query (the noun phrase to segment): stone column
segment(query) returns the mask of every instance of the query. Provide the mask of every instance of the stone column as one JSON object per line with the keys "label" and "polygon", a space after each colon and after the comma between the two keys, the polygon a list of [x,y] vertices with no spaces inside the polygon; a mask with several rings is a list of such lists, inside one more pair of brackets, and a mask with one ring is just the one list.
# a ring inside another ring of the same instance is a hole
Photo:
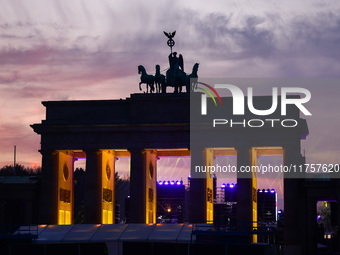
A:
{"label": "stone column", "polygon": [[[304,202],[306,208],[305,219],[308,223],[306,226],[305,232],[305,236],[301,236],[301,237],[304,241],[305,249],[304,253],[310,255],[316,254],[317,248],[317,205],[316,207],[317,202],[315,198],[311,197],[307,197],[307,201],[302,201],[302,203]],[[303,214],[302,210],[301,212],[300,210],[299,214]]]}
{"label": "stone column", "polygon": [[74,218],[74,181],[73,177],[74,169],[74,162],[73,151],[59,150],[61,151],[57,151],[57,163],[56,165],[58,169],[58,224],[73,224]]}
{"label": "stone column", "polygon": [[[190,182],[190,223],[213,223],[213,180],[212,176],[208,171],[209,166],[213,166],[213,159],[214,155],[212,149],[199,149],[191,148],[191,170],[192,172]],[[202,171],[207,171],[202,173],[195,178],[195,167],[197,166],[201,167]]]}
{"label": "stone column", "polygon": [[73,176],[73,152],[64,150],[57,150],[53,151],[43,151],[42,168],[42,182],[40,202],[40,218],[39,222],[42,224],[72,224],[73,222],[74,189]]}
{"label": "stone column", "polygon": [[93,150],[86,150],[86,181],[85,222],[93,224],[113,224],[115,221],[115,188],[114,184],[115,180],[115,154],[114,150],[99,150],[95,149]]}
{"label": "stone column", "polygon": [[[236,147],[237,153],[237,166],[238,170],[237,177],[237,219],[238,225],[241,229],[245,230],[250,231],[256,226],[257,218],[257,184],[256,173],[248,172],[240,172],[244,170],[241,167],[256,165],[257,154],[255,148],[245,147]],[[249,242],[257,242],[257,236],[253,235],[249,240]]]}
{"label": "stone column", "polygon": [[42,175],[41,192],[39,204],[39,224],[58,224],[58,181],[57,183],[58,177],[58,171],[56,171],[55,166],[56,152],[51,151],[47,151],[43,150],[45,151],[41,151],[42,157]]}
{"label": "stone column", "polygon": [[102,224],[102,192],[101,183],[102,179],[101,170],[98,165],[99,159],[101,153],[97,148],[92,150],[85,150],[86,156],[86,180],[85,203],[85,223],[90,224]]}
{"label": "stone column", "polygon": [[44,224],[72,224],[73,222],[74,189],[73,178],[73,151],[59,150],[53,151],[42,151],[42,178],[41,193],[39,205],[39,223]]}
{"label": "stone column", "polygon": [[[302,200],[305,199],[302,195],[302,179],[294,179],[294,173],[284,173],[284,245],[284,254],[290,254],[290,255],[302,253],[301,240],[301,235],[306,236],[306,232],[307,228],[303,229],[302,230],[301,225],[305,219],[305,215],[300,219],[299,217],[300,213],[299,214],[300,209],[299,206]],[[302,158],[300,153],[300,149],[298,145],[294,146],[284,147],[284,164],[290,168],[291,163],[293,165],[298,165],[302,162]]]}
{"label": "stone column", "polygon": [[156,211],[157,197],[156,193],[157,169],[157,150],[146,150],[139,148],[133,148],[128,150],[131,154],[130,181],[130,194],[131,198],[130,207],[130,211],[131,223],[156,223]]}
{"label": "stone column", "polygon": [[98,155],[98,169],[101,174],[101,203],[102,217],[101,224],[115,224],[115,154],[114,150],[100,150],[100,152]]}
{"label": "stone column", "polygon": [[143,167],[143,149],[128,149],[131,155],[130,162],[130,219],[131,223],[145,223],[146,213],[146,206],[144,201],[145,195],[145,184],[143,180],[145,179],[145,173]]}

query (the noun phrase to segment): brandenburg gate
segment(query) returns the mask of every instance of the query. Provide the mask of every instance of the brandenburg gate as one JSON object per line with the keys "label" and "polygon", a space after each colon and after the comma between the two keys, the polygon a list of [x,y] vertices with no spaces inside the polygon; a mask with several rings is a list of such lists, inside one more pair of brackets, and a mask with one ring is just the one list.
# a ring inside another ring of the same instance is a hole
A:
{"label": "brandenburg gate", "polygon": [[[86,187],[85,222],[109,224],[114,223],[114,178],[116,157],[130,156],[130,167],[131,223],[156,223],[157,181],[157,161],[158,157],[177,156],[199,157],[203,165],[212,165],[214,156],[229,155],[237,155],[237,165],[255,165],[257,157],[263,155],[283,155],[285,164],[299,164],[304,161],[300,151],[300,139],[305,138],[308,133],[306,122],[300,118],[298,109],[293,109],[287,113],[287,118],[298,119],[300,125],[294,128],[284,128],[280,127],[246,130],[242,127],[231,129],[227,136],[211,143],[209,148],[190,148],[190,97],[185,93],[176,94],[132,94],[130,98],[123,100],[75,101],[48,101],[42,103],[46,108],[46,119],[40,123],[31,125],[35,132],[41,135],[42,173],[42,192],[40,214],[40,222],[46,224],[72,224],[74,196],[73,181],[74,162],[78,157],[86,158]],[[190,185],[190,222],[213,222],[213,192],[211,175],[206,178],[192,178]],[[257,221],[256,204],[256,176],[238,176],[238,193],[237,197],[238,207],[238,221]],[[287,225],[285,232],[291,232],[287,237],[294,243],[298,234],[296,229],[298,218],[288,216],[298,209],[298,202],[290,197],[298,195],[299,179],[284,179],[285,212]],[[271,101],[271,97],[254,97],[254,99],[262,102]],[[232,98],[222,98],[227,104]]]}
{"label": "brandenburg gate", "polygon": [[[132,223],[156,223],[157,184],[157,161],[160,157],[179,156],[191,156],[191,161],[203,166],[213,166],[215,156],[237,155],[237,168],[256,165],[258,157],[264,155],[283,155],[285,165],[299,165],[305,161],[301,153],[301,139],[305,139],[308,134],[307,122],[300,117],[300,112],[297,107],[289,106],[285,118],[297,120],[298,126],[287,128],[278,125],[274,127],[266,125],[260,128],[251,128],[238,125],[222,132],[218,139],[209,139],[209,135],[202,129],[191,129],[191,116],[200,113],[200,109],[191,109],[192,97],[188,93],[179,93],[184,85],[187,92],[192,91],[189,78],[197,78],[198,63],[194,65],[192,73],[187,76],[183,69],[183,56],[177,58],[176,52],[172,53],[173,39],[174,33],[165,34],[169,37],[171,52],[169,58],[170,66],[165,80],[159,73],[159,65],[154,80],[150,80],[143,66],[138,67],[141,77],[140,89],[142,82],[146,84],[147,90],[160,92],[155,94],[147,93],[131,94],[129,98],[116,100],[62,101],[46,101],[41,103],[46,107],[46,119],[40,123],[31,125],[35,132],[41,136],[42,174],[41,198],[39,212],[40,224],[73,224],[74,212],[74,182],[73,177],[74,163],[77,158],[86,158],[85,223],[100,224],[113,224],[115,217],[115,192],[114,181],[116,159],[120,157],[130,157],[130,211]],[[306,227],[296,215],[300,208],[298,198],[302,179],[287,178],[290,174],[285,174],[284,182],[285,236],[285,244],[294,248],[302,243],[302,235],[305,231]],[[211,173],[207,173],[200,179],[192,175],[190,182],[190,223],[213,223],[213,181]],[[250,231],[257,228],[257,190],[256,173],[237,173],[237,222],[244,222]],[[272,96],[253,97],[254,103],[267,107],[272,105]],[[192,133],[199,137],[205,137],[208,142],[203,147],[191,140]],[[228,109],[232,109],[232,97],[222,97],[221,102]],[[269,119],[280,119],[280,106],[276,111],[265,117]],[[167,86],[174,87],[175,94],[166,93]],[[233,117],[231,110],[225,113],[226,120]],[[250,119],[254,116],[246,111],[243,119]],[[257,242],[255,234],[249,242]],[[191,169],[192,174],[195,167],[192,162]],[[201,93],[197,93],[199,101]],[[156,82],[157,74],[160,81]]]}

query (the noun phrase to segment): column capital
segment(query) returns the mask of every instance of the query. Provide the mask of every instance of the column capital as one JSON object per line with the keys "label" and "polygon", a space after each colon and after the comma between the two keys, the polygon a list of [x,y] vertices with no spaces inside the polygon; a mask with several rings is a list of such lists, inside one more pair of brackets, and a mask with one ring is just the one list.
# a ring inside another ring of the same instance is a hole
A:
{"label": "column capital", "polygon": [[112,155],[115,155],[115,150],[113,149],[101,149],[98,151],[103,152],[105,152]]}

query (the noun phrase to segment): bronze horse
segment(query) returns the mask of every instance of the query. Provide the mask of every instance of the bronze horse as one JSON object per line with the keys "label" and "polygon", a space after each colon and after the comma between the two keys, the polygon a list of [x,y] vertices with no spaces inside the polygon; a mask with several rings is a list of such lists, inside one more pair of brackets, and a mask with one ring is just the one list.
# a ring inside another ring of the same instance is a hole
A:
{"label": "bronze horse", "polygon": [[152,75],[147,74],[146,70],[145,69],[142,65],[139,65],[138,68],[138,73],[141,74],[140,80],[141,78],[141,80],[139,84],[139,89],[142,90],[141,85],[141,84],[145,83],[146,84],[147,92],[145,93],[149,93],[149,86],[150,88],[150,93],[151,93],[155,90],[154,85],[155,77]]}
{"label": "bronze horse", "polygon": [[156,65],[155,83],[156,87],[156,91],[157,93],[161,93],[161,90],[166,81],[165,79],[165,75],[161,74],[160,71],[160,66],[158,65]]}

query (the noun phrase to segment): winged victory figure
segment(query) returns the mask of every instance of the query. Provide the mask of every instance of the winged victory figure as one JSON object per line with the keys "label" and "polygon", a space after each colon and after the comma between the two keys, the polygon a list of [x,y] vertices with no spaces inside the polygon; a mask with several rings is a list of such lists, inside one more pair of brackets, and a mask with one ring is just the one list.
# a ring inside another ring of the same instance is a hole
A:
{"label": "winged victory figure", "polygon": [[176,32],[177,31],[175,31],[171,33],[172,32],[166,33],[168,32],[163,31],[166,36],[170,39],[171,39],[175,36]]}

